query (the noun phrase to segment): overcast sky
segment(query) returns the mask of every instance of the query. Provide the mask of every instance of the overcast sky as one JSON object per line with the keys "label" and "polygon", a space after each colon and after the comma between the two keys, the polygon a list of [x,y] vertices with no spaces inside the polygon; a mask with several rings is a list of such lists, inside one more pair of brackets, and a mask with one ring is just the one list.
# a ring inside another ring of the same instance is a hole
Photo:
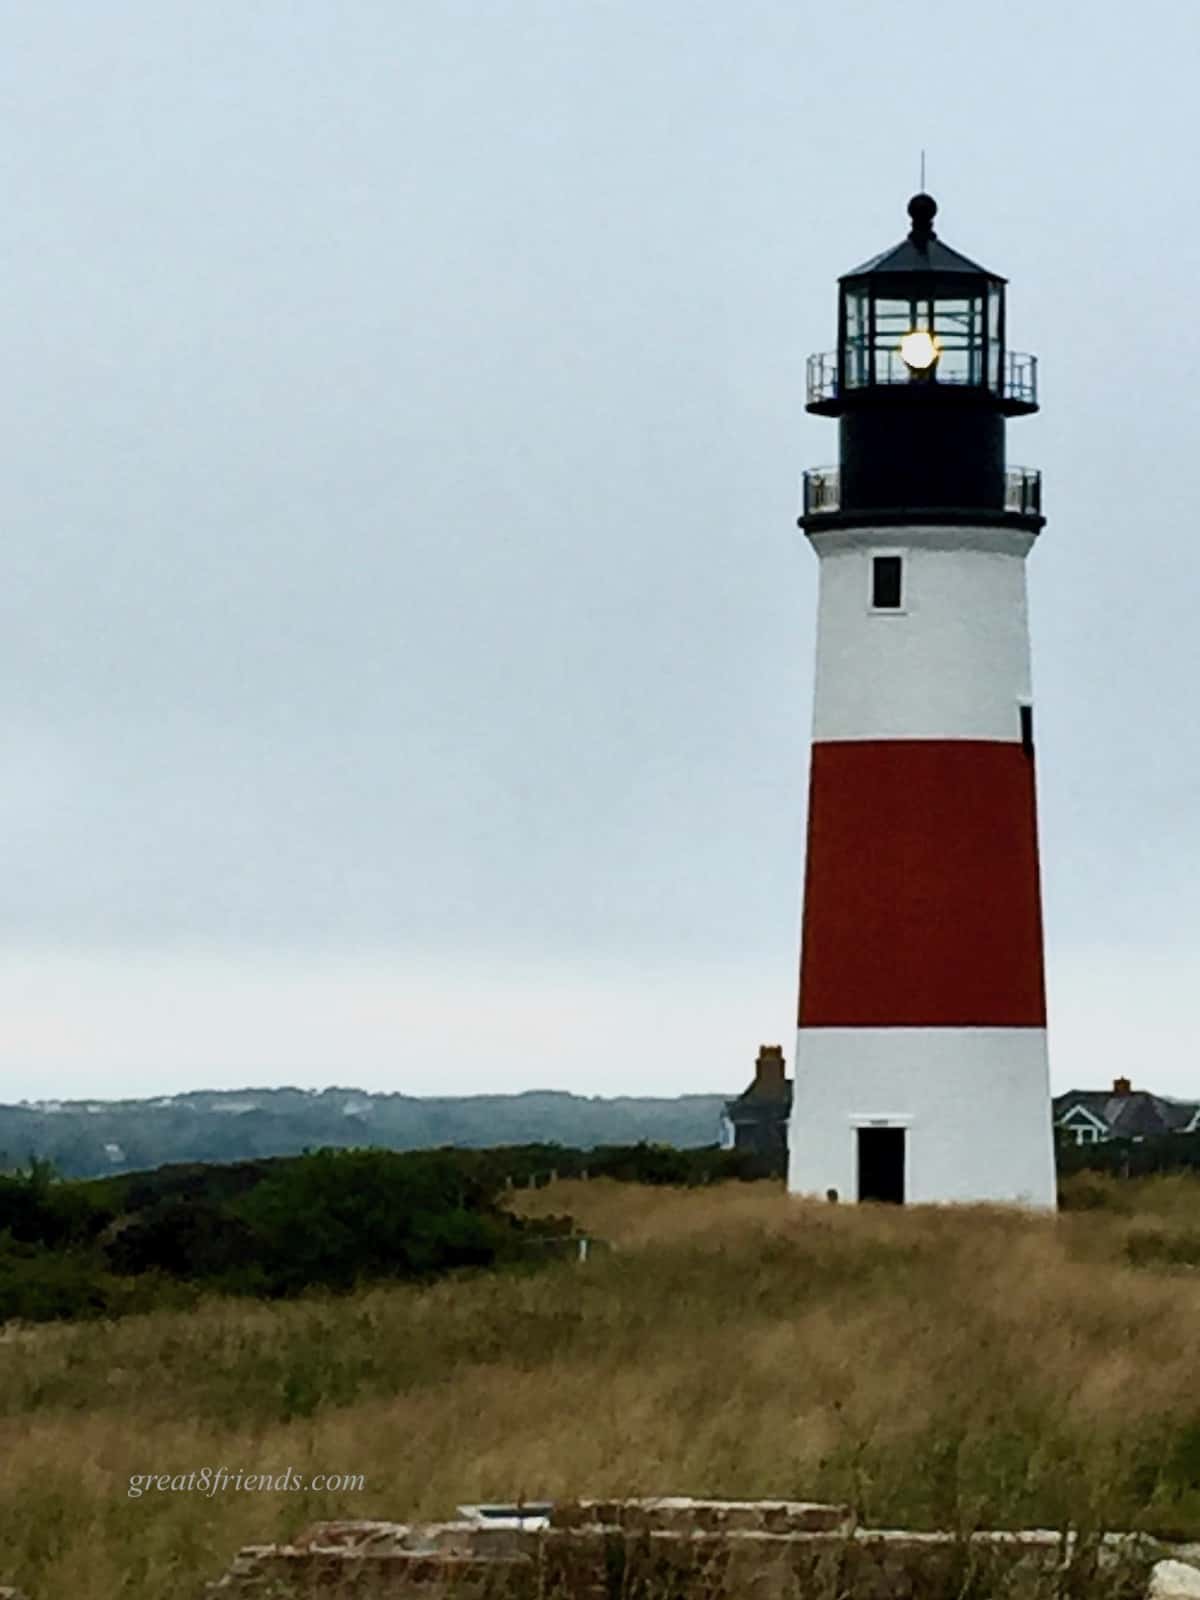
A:
{"label": "overcast sky", "polygon": [[836,425],[804,415],[804,357],[834,344],[836,276],[902,237],[924,147],[943,240],[1009,277],[1009,343],[1040,355],[1043,413],[1010,425],[1009,460],[1043,467],[1048,525],[1030,561],[1053,1087],[1100,1085],[1118,1071],[1167,1093],[1200,1095],[1200,751],[1197,746],[1200,483],[1195,5],[750,0],[4,0],[0,7],[0,828],[0,1098],[164,1092],[195,1086],[340,1083],[424,1093],[559,1087],[597,1093],[740,1089],[761,1040],[792,1046],[818,563],[795,526],[800,470],[836,458]]}

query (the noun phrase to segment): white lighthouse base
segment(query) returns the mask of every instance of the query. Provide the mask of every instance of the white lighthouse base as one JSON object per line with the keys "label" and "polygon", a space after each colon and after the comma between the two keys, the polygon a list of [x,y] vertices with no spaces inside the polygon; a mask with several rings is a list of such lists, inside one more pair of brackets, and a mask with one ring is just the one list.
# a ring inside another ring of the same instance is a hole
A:
{"label": "white lighthouse base", "polygon": [[799,1029],[789,1139],[789,1190],[794,1193],[851,1202],[874,1196],[859,1191],[879,1141],[859,1131],[891,1127],[887,1149],[902,1151],[902,1198],[905,1203],[996,1203],[1055,1209],[1056,1183],[1045,1029],[1028,1027],[925,1028],[857,1028],[811,1027]]}

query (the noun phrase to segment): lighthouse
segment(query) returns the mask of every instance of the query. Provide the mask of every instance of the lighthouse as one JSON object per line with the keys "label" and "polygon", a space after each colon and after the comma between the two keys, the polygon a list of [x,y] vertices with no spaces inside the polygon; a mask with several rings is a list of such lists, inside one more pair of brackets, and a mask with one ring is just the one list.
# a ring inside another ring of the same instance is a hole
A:
{"label": "lighthouse", "polygon": [[1006,463],[1006,422],[1037,411],[1036,359],[1009,349],[1004,279],[944,244],[935,230],[936,202],[922,193],[908,201],[908,237],[839,279],[837,351],[809,358],[807,411],[839,420],[839,465],[805,472],[801,526],[820,563],[816,665],[793,1105],[789,1134],[789,1190],[844,1201],[1002,1203],[1054,1208],[1056,1192],[1048,1072],[1035,780],[1035,737],[1026,598],[1026,560],[1043,526],[1040,472]]}

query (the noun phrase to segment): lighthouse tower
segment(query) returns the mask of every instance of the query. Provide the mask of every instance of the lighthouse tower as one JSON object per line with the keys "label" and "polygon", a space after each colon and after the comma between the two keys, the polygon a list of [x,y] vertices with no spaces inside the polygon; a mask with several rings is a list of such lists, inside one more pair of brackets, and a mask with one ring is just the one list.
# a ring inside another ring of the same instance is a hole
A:
{"label": "lighthouse tower", "polygon": [[1037,411],[1035,358],[1008,349],[1004,280],[942,243],[934,229],[936,203],[920,193],[910,200],[908,238],[840,279],[837,352],[809,358],[807,410],[839,419],[839,465],[805,473],[802,527],[820,561],[819,614],[794,1098],[789,1140],[789,1189],[818,1197],[903,1202],[994,1202],[1054,1207],[1055,1183],[1047,1057],[1025,562],[1042,526],[1039,472],[1005,465],[1005,419]]}

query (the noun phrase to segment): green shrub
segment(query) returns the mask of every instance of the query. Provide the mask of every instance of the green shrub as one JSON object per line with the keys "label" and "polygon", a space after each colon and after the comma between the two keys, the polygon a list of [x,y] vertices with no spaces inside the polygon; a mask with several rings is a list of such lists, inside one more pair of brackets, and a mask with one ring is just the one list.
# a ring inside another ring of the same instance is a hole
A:
{"label": "green shrub", "polygon": [[1111,1174],[1082,1171],[1061,1178],[1058,1187],[1059,1209],[1071,1211],[1105,1211],[1128,1213],[1133,1209],[1132,1197],[1125,1181]]}
{"label": "green shrub", "polygon": [[207,1279],[238,1270],[254,1258],[254,1236],[249,1225],[211,1200],[174,1198],[159,1201],[142,1214],[136,1215],[119,1227],[105,1245],[107,1259],[114,1272],[135,1275],[154,1270],[185,1279]]}
{"label": "green shrub", "polygon": [[1132,1231],[1125,1240],[1125,1255],[1133,1265],[1200,1266],[1200,1229],[1149,1229]]}
{"label": "green shrub", "polygon": [[131,1281],[107,1271],[96,1253],[76,1250],[52,1251],[18,1244],[7,1235],[0,1235],[0,1325],[8,1321],[32,1322],[117,1316],[158,1306],[183,1306],[191,1298],[166,1279],[157,1277]]}
{"label": "green shrub", "polygon": [[7,1232],[17,1242],[43,1245],[54,1248],[84,1243],[96,1237],[115,1214],[113,1209],[93,1198],[82,1185],[55,1182],[50,1164],[34,1160],[26,1172],[0,1177],[0,1232]]}

